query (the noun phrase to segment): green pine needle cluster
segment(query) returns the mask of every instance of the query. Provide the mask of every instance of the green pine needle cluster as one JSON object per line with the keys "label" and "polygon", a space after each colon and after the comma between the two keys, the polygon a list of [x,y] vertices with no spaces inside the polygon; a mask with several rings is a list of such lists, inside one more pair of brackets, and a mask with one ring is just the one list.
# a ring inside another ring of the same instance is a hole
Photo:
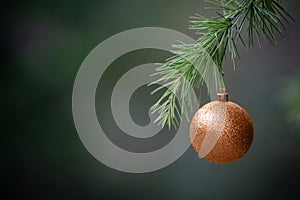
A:
{"label": "green pine needle cluster", "polygon": [[[237,43],[241,42],[246,48],[254,46],[255,39],[260,47],[262,40],[267,41],[273,44],[277,43],[277,36],[283,37],[284,24],[288,24],[293,18],[287,13],[278,0],[207,0],[213,6],[206,9],[216,10],[217,16],[211,18],[207,18],[199,14],[191,17],[190,25],[190,29],[195,30],[199,37],[196,44],[186,44],[181,42],[174,46],[173,56],[164,63],[160,64],[155,75],[160,75],[159,79],[151,84],[160,84],[161,86],[152,92],[154,93],[168,87],[159,100],[151,107],[152,113],[157,113],[158,115],[156,122],[162,126],[168,125],[169,128],[178,126],[181,120],[181,113],[185,114],[188,120],[187,112],[189,109],[193,110],[191,102],[199,100],[190,89],[191,88],[200,90],[203,83],[203,77],[206,76],[210,79],[216,78],[217,83],[224,87],[223,79],[220,75],[222,72],[222,63],[227,54],[232,61],[235,69],[236,61],[239,57]],[[217,66],[217,71],[213,66]]]}

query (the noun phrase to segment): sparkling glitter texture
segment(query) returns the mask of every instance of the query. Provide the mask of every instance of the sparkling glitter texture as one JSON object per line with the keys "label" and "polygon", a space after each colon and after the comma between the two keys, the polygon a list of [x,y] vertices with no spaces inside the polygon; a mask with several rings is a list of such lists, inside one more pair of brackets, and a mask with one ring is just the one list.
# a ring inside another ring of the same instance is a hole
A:
{"label": "sparkling glitter texture", "polygon": [[253,138],[254,130],[252,121],[247,111],[235,103],[230,101],[214,101],[205,105],[196,112],[191,122],[190,129],[190,136],[192,145],[198,154],[211,162],[219,164],[226,164],[238,160],[247,152],[251,145]]}

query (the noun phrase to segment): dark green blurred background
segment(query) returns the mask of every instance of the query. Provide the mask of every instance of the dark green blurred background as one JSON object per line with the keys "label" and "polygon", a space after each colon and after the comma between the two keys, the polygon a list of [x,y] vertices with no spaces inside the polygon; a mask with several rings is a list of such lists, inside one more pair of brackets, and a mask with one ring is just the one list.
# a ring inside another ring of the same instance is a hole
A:
{"label": "dark green blurred background", "polygon": [[[241,59],[235,72],[229,62],[225,66],[225,80],[232,100],[237,102],[247,109],[253,119],[255,127],[255,138],[250,151],[239,161],[226,165],[216,165],[200,159],[191,147],[177,162],[161,170],[146,174],[129,174],[116,171],[105,166],[92,157],[81,143],[73,123],[71,105],[72,88],[75,76],[83,60],[92,49],[102,41],[113,35],[125,30],[139,27],[152,26],[170,28],[195,37],[194,33],[188,30],[188,17],[198,12],[210,16],[214,13],[204,10],[204,0],[163,0],[67,1],[55,1],[12,1],[1,5],[1,52],[2,56],[1,73],[1,114],[2,156],[1,169],[3,176],[4,194],[23,199],[295,199],[300,198],[299,188],[300,170],[300,71],[300,25],[299,1],[283,1],[284,5],[296,21],[285,33],[286,40],[280,39],[277,45],[264,44],[262,48],[248,49],[240,48]],[[150,62],[161,62],[168,57],[169,53],[153,50],[144,50],[130,53],[121,57],[106,71],[106,76],[100,81],[97,93],[97,110],[100,123],[105,125],[106,130],[113,141],[126,148],[126,144],[134,145],[140,151],[159,148],[169,141],[175,133],[161,133],[156,139],[145,144],[124,135],[114,124],[109,106],[111,91],[118,78],[129,69],[139,64]],[[138,124],[147,124],[148,119],[145,112],[154,101],[149,95],[150,88],[141,87],[132,98],[131,114]]]}

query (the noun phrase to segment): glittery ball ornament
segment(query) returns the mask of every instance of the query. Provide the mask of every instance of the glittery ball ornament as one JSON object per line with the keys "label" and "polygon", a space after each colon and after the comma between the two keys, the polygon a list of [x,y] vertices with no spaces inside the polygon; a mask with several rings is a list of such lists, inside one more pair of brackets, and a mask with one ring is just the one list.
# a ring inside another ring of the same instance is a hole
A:
{"label": "glittery ball ornament", "polygon": [[201,158],[202,157],[211,162],[219,164],[226,164],[238,160],[247,152],[251,145],[253,138],[254,130],[252,121],[245,109],[235,103],[228,100],[228,93],[218,93],[218,99],[207,104],[206,104],[197,111],[192,120],[190,126],[190,136],[192,145]]}

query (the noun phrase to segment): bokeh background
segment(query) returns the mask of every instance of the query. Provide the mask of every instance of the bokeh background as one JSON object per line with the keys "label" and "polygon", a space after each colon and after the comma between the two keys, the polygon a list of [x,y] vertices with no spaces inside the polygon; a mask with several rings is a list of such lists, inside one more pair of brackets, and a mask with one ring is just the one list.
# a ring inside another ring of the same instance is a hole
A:
{"label": "bokeh background", "polygon": [[[170,28],[187,34],[195,38],[195,34],[187,29],[189,17],[197,12],[211,17],[213,13],[203,9],[207,5],[201,0],[134,0],[62,1],[50,0],[37,1],[11,1],[1,4],[1,80],[1,134],[2,138],[1,163],[3,194],[22,199],[295,199],[300,198],[299,188],[300,170],[300,52],[299,1],[283,1],[283,5],[296,20],[284,33],[286,39],[280,39],[277,45],[264,44],[262,48],[248,49],[240,48],[241,59],[235,72],[229,62],[225,66],[225,79],[231,99],[245,107],[252,117],[255,125],[255,138],[250,151],[239,161],[226,165],[216,165],[200,159],[191,147],[179,160],[162,170],[145,174],[128,174],[108,168],[92,157],[80,141],[73,122],[71,104],[72,88],[76,73],[87,54],[98,44],[109,37],[122,31],[139,27],[152,26]],[[174,137],[175,131],[164,131],[148,141],[143,141],[126,136],[115,124],[109,107],[112,88],[120,76],[128,70],[137,65],[149,62],[161,62],[168,57],[168,53],[156,50],[140,50],[122,56],[111,65],[99,83],[96,101],[99,121],[104,127],[109,138],[118,145],[133,151],[142,152],[161,147]],[[132,97],[130,109],[133,118],[140,126],[149,122],[146,112],[157,96],[150,97],[151,88],[141,87]],[[204,102],[209,99],[204,96]]]}

